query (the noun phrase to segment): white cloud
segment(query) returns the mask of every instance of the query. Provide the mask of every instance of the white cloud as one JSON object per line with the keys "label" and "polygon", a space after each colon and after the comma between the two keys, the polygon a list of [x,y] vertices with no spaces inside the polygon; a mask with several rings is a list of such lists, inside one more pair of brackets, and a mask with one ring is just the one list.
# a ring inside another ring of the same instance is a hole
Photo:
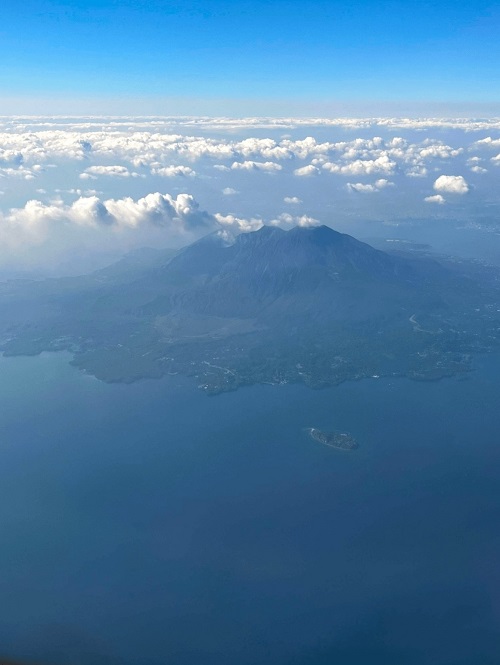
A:
{"label": "white cloud", "polygon": [[439,194],[435,195],[431,196],[425,197],[424,201],[428,203],[434,203],[439,204],[441,205],[445,203],[445,200],[443,196]]}
{"label": "white cloud", "polygon": [[288,204],[293,205],[301,204],[302,202],[303,201],[299,198],[295,196],[291,197],[284,197],[284,202]]}
{"label": "white cloud", "polygon": [[409,177],[416,178],[426,177],[428,173],[428,171],[426,167],[419,165],[418,165],[411,168],[405,172],[405,175]]}
{"label": "white cloud", "polygon": [[82,179],[95,179],[99,176],[118,177],[120,178],[137,177],[141,175],[135,172],[130,172],[126,167],[118,165],[107,166],[101,165],[95,165],[88,168],[78,176]]}
{"label": "white cloud", "polygon": [[147,246],[182,246],[209,232],[220,228],[215,216],[203,211],[191,195],[181,194],[176,197],[156,192],[139,199],[126,198],[101,200],[96,196],[81,196],[69,205],[59,198],[46,203],[36,200],[29,200],[23,207],[11,209],[5,213],[0,213],[0,266],[1,270],[32,268],[47,270],[51,273],[57,272],[57,266],[65,265],[64,272],[85,271],[97,264],[116,259],[124,252],[136,247]]}
{"label": "white cloud", "polygon": [[[247,219],[236,216],[232,214],[224,215],[217,213],[215,217],[219,225],[224,236],[229,240],[239,233],[255,231],[261,228],[265,223],[261,217],[254,217]],[[321,223],[317,220],[307,215],[295,216],[285,212],[272,219],[268,223],[269,225],[287,229],[297,226],[305,227],[316,226]]]}
{"label": "white cloud", "polygon": [[461,195],[466,194],[469,190],[468,182],[461,176],[456,176],[440,175],[435,181],[433,187],[435,191]]}
{"label": "white cloud", "polygon": [[259,162],[247,160],[243,162],[234,162],[231,166],[231,170],[261,171],[266,172],[274,172],[281,171],[283,167],[281,165],[274,162]]}
{"label": "white cloud", "polygon": [[350,191],[361,193],[375,193],[380,191],[385,188],[394,186],[394,183],[389,181],[386,179],[379,179],[372,184],[354,183],[347,183],[346,188]]}
{"label": "white cloud", "polygon": [[150,169],[153,175],[157,175],[165,177],[192,177],[196,176],[196,172],[191,168],[187,166],[180,165],[176,166],[171,166],[155,168]]}
{"label": "white cloud", "polygon": [[362,160],[358,159],[346,164],[328,162],[324,163],[322,168],[332,173],[344,175],[367,175],[380,173],[383,174],[392,175],[396,166],[396,162],[390,159],[387,154],[383,154],[375,159]]}
{"label": "white cloud", "polygon": [[4,149],[0,148],[0,166],[18,166],[22,164],[24,160],[23,154],[19,151],[10,149]]}
{"label": "white cloud", "polygon": [[216,212],[215,218],[220,226],[222,231],[231,236],[241,232],[248,232],[260,229],[264,224],[263,220],[259,217],[247,219],[238,217],[232,214],[224,215]]}
{"label": "white cloud", "polygon": [[500,147],[500,139],[493,139],[490,137],[486,137],[486,138],[479,140],[473,144],[472,148],[496,148]]}
{"label": "white cloud", "polygon": [[31,233],[38,237],[49,232],[59,225],[67,226],[90,227],[136,228],[146,225],[167,228],[170,232],[183,233],[200,228],[212,227],[215,217],[199,209],[199,205],[190,194],[179,194],[175,199],[171,195],[155,192],[137,200],[131,198],[100,200],[97,196],[81,197],[69,205],[65,205],[60,199],[47,205],[37,200],[29,200],[24,207],[11,209],[1,220],[3,230],[19,231],[21,236]]}
{"label": "white cloud", "polygon": [[308,165],[300,168],[298,168],[293,171],[294,175],[301,177],[305,177],[316,176],[320,174],[320,170],[312,164]]}
{"label": "white cloud", "polygon": [[[424,159],[433,159],[448,160],[463,154],[463,148],[456,149],[438,142],[436,142],[421,149],[419,152],[420,157]],[[430,143],[427,140],[426,143]]]}
{"label": "white cloud", "polygon": [[318,226],[321,223],[316,219],[307,215],[297,216],[290,215],[289,213],[281,213],[278,217],[270,221],[270,225],[277,226],[286,229],[291,228],[295,226],[306,227]]}
{"label": "white cloud", "polygon": [[223,189],[222,192],[224,196],[230,196],[235,195],[239,193],[236,189],[229,187],[227,187]]}

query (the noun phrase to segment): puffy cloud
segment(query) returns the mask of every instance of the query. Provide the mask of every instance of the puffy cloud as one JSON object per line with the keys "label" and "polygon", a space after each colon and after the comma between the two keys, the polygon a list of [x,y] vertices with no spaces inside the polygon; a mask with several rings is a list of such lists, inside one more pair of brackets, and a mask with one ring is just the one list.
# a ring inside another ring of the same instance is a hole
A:
{"label": "puffy cloud", "polygon": [[[357,176],[375,174],[391,176],[397,168],[411,177],[424,176],[429,163],[457,159],[464,151],[464,147],[451,146],[433,138],[414,143],[400,136],[360,138],[344,141],[319,141],[311,135],[297,140],[283,134],[277,139],[269,137],[248,137],[242,140],[233,140],[232,131],[239,128],[265,128],[276,130],[285,127],[305,127],[309,129],[331,127],[368,130],[419,129],[455,127],[466,131],[476,130],[481,127],[496,128],[500,123],[468,121],[388,119],[355,119],[287,118],[283,119],[173,118],[103,118],[79,119],[27,119],[5,122],[0,131],[0,175],[29,179],[36,176],[33,165],[47,164],[51,161],[72,160],[89,162],[81,177],[89,179],[106,175],[124,178],[141,175],[135,169],[148,169],[154,175],[170,177],[195,175],[190,165],[168,166],[173,162],[218,162],[210,165],[222,171],[232,170],[260,171],[272,173],[282,170],[281,161],[293,161],[296,175],[318,175],[320,169],[343,175]],[[496,139],[484,139],[473,146],[494,146]],[[208,128],[217,129],[217,139],[205,135]],[[112,162],[130,164],[132,168],[108,166]],[[198,128],[204,135],[191,135]],[[11,170],[2,174],[1,168]],[[221,134],[224,130],[229,134],[225,137]]]}
{"label": "puffy cloud", "polygon": [[440,175],[435,181],[433,187],[435,191],[461,195],[466,194],[469,190],[468,182],[461,176],[456,176]]}
{"label": "puffy cloud", "polygon": [[367,175],[380,173],[383,174],[392,175],[396,166],[396,162],[390,159],[387,154],[383,154],[375,159],[362,160],[358,159],[346,164],[328,162],[324,163],[322,168],[332,173],[337,173],[343,175]]}
{"label": "puffy cloud", "polygon": [[428,173],[428,172],[427,168],[421,165],[417,165],[409,169],[405,172],[405,175],[409,177],[416,178],[426,177]]}
{"label": "puffy cloud", "polygon": [[0,166],[18,166],[22,164],[24,160],[23,154],[19,151],[8,149],[0,149]]}
{"label": "puffy cloud", "polygon": [[38,200],[30,200],[21,208],[13,208],[0,215],[0,268],[5,276],[9,270],[41,269],[51,274],[57,274],[61,265],[64,273],[85,272],[118,258],[122,253],[141,246],[182,246],[209,232],[220,228],[215,216],[203,211],[193,197],[187,194],[181,194],[176,197],[155,192],[137,200],[130,198],[100,200],[97,196],[81,196],[69,205],[58,199],[45,203]]}
{"label": "puffy cloud", "polygon": [[9,167],[4,168],[0,168],[0,178],[16,178],[26,180],[32,180],[36,178],[36,172],[40,170],[34,168],[30,169],[23,166],[17,168]]}
{"label": "puffy cloud", "polygon": [[291,197],[284,197],[284,202],[288,204],[293,205],[301,204],[302,202],[303,201],[299,198],[295,196]]}
{"label": "puffy cloud", "polygon": [[1,220],[2,231],[18,231],[23,239],[31,233],[37,238],[58,226],[97,227],[112,227],[116,229],[135,228],[146,225],[166,228],[170,232],[183,233],[198,229],[209,228],[214,225],[214,217],[206,212],[200,210],[199,205],[191,195],[179,194],[175,199],[170,195],[157,192],[136,200],[129,197],[102,201],[96,196],[81,196],[70,205],[66,205],[60,200],[47,205],[37,200],[29,200],[24,207],[11,209]]}
{"label": "puffy cloud", "polygon": [[283,167],[281,165],[274,162],[259,162],[247,160],[243,162],[234,162],[231,166],[232,171],[233,170],[260,171],[272,173],[273,172],[281,171]]}
{"label": "puffy cloud", "polygon": [[350,191],[361,193],[375,193],[380,191],[388,187],[394,186],[394,183],[389,181],[386,179],[379,179],[372,184],[354,183],[347,183],[346,188]]}
{"label": "puffy cloud", "polygon": [[130,172],[126,167],[118,165],[107,166],[99,165],[89,167],[78,176],[82,179],[95,179],[99,176],[117,177],[121,178],[136,177],[140,177],[140,174],[135,172]]}
{"label": "puffy cloud", "polygon": [[220,226],[222,231],[226,238],[234,237],[237,233],[254,231],[260,229],[264,224],[263,220],[259,217],[247,219],[238,217],[232,214],[224,215],[216,212],[215,218]]}
{"label": "puffy cloud", "polygon": [[293,171],[294,175],[301,177],[305,177],[316,176],[320,174],[320,170],[312,164],[302,167],[298,168]]}
{"label": "puffy cloud", "polygon": [[[447,145],[438,142],[426,146],[419,151],[419,156],[423,159],[433,159],[448,160],[463,154],[463,148],[454,149]],[[424,142],[429,144],[429,140]]]}
{"label": "puffy cloud", "polygon": [[227,187],[222,190],[222,194],[225,196],[230,196],[235,195],[239,193],[236,189],[229,187]]}
{"label": "puffy cloud", "polygon": [[472,145],[472,148],[492,148],[494,149],[500,147],[500,139],[492,139],[491,137],[487,137],[477,141]]}
{"label": "puffy cloud", "polygon": [[[224,215],[218,213],[214,216],[221,228],[221,231],[226,239],[230,240],[239,233],[255,231],[261,228],[265,222],[261,217],[254,217],[247,219],[238,217],[232,214]],[[297,226],[305,227],[316,226],[320,224],[318,220],[306,215],[298,216],[294,216],[287,213],[282,213],[275,218],[268,221],[269,225],[276,226],[284,229],[288,229]]]}
{"label": "puffy cloud", "polygon": [[445,200],[443,196],[439,194],[435,195],[431,196],[425,197],[424,201],[428,203],[432,203],[439,204],[441,205],[445,203]]}
{"label": "puffy cloud", "polygon": [[196,176],[196,172],[191,168],[187,166],[180,165],[176,166],[171,166],[155,168],[150,169],[153,175],[157,175],[165,177],[192,177]]}
{"label": "puffy cloud", "polygon": [[476,156],[469,158],[466,163],[469,167],[472,172],[479,173],[487,173],[487,169],[482,166],[480,166],[480,163],[484,161],[483,159],[477,156]]}
{"label": "puffy cloud", "polygon": [[290,215],[289,213],[282,213],[276,218],[270,221],[270,225],[277,226],[284,229],[291,228],[295,226],[306,227],[318,226],[321,223],[316,219],[307,215],[297,216]]}

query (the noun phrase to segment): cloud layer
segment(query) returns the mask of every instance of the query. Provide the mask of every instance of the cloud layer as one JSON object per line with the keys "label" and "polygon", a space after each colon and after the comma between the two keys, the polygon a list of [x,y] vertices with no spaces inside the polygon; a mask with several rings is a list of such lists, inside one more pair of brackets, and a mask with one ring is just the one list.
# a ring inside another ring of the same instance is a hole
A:
{"label": "cloud layer", "polygon": [[339,220],[417,218],[424,215],[445,217],[469,206],[478,206],[484,196],[495,206],[495,183],[500,165],[500,120],[368,118],[364,119],[284,118],[176,118],[164,117],[24,118],[0,118],[0,271],[9,257],[38,248],[78,247],[79,242],[98,252],[104,245],[122,250],[143,244],[179,245],[215,229],[228,235],[256,229],[266,222],[284,227],[325,223],[337,225]]}

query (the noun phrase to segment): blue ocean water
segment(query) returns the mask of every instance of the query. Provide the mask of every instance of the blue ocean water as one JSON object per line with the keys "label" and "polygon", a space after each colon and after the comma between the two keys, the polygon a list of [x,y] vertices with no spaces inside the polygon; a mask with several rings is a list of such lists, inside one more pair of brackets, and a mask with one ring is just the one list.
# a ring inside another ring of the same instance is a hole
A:
{"label": "blue ocean water", "polygon": [[[105,385],[69,366],[67,354],[47,354],[29,358],[0,358],[0,655],[55,665],[331,665],[498,665],[500,659],[500,356],[480,357],[468,378],[429,383],[382,379],[364,380],[317,392],[301,386],[255,386],[209,399],[189,381],[178,376],[128,385]],[[361,445],[354,453],[335,450],[312,441],[304,430],[307,426],[350,431]]]}

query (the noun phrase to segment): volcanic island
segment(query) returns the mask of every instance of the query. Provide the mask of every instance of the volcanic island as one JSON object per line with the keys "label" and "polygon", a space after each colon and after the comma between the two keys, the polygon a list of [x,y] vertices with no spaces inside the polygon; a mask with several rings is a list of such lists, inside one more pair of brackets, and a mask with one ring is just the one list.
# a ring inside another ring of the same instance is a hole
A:
{"label": "volcanic island", "polygon": [[327,446],[344,450],[352,450],[356,449],[360,446],[355,439],[348,433],[328,432],[323,431],[316,428],[309,428],[309,435],[315,440]]}

